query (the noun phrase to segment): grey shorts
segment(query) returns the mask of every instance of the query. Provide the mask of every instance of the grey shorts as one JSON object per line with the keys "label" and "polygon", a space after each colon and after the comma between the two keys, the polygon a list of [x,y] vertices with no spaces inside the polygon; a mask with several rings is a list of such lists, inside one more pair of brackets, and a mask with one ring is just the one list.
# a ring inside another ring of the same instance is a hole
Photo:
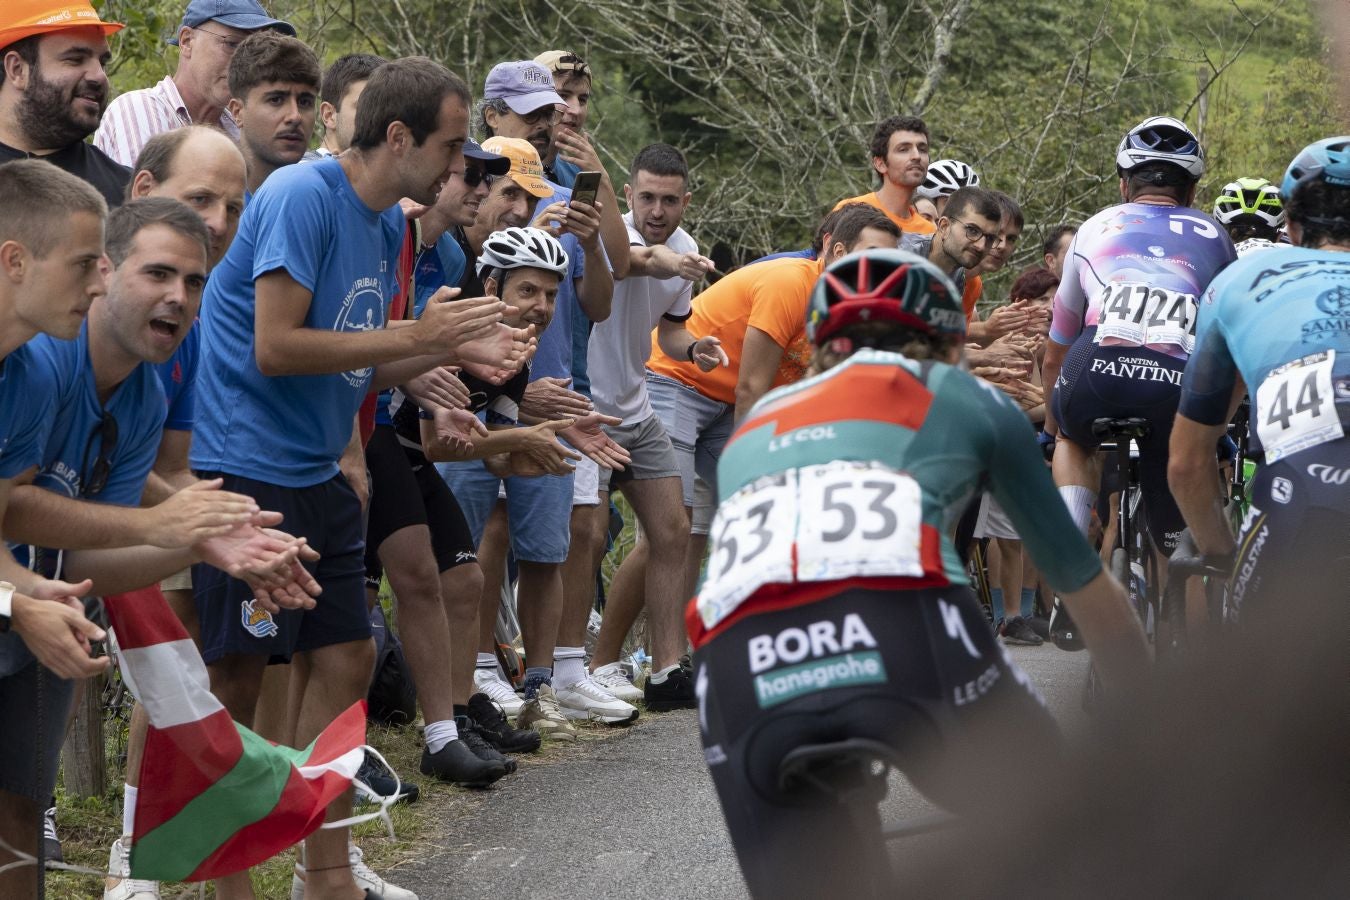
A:
{"label": "grey shorts", "polygon": [[16,633],[0,634],[0,726],[6,734],[0,742],[0,789],[38,803],[45,808],[54,791],[62,744],[74,694],[74,682],[62,679],[39,666]]}
{"label": "grey shorts", "polygon": [[618,483],[629,480],[644,480],[668,477],[681,477],[681,471],[673,444],[658,415],[654,414],[633,425],[605,426],[604,430],[611,439],[628,451],[632,462],[623,470],[600,469],[600,490],[608,492],[611,481]]}
{"label": "grey shorts", "polygon": [[673,445],[682,478],[685,506],[695,506],[695,477],[702,478],[716,497],[717,466],[720,455],[733,430],[734,406],[706,397],[693,388],[678,381],[647,371],[646,376],[650,401]]}
{"label": "grey shorts", "polygon": [[978,538],[990,538],[1010,540],[1021,540],[1007,514],[990,493],[986,493],[983,498],[977,520],[974,536]]}

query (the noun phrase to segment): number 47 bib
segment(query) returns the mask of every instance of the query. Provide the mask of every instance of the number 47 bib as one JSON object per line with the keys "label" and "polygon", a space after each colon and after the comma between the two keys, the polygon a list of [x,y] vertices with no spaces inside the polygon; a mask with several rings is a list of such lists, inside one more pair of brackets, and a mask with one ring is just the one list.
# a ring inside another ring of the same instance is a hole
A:
{"label": "number 47 bib", "polygon": [[1297,452],[1342,437],[1344,432],[1336,407],[1332,376],[1335,363],[1335,350],[1329,349],[1285,364],[1270,371],[1258,387],[1256,394],[1257,430],[1267,462],[1273,462]]}
{"label": "number 47 bib", "polygon": [[738,607],[742,601],[764,584],[826,581],[858,576],[920,577],[924,574],[921,556],[921,488],[910,476],[879,464],[844,461],[795,469],[767,476],[742,488],[719,506],[710,531],[712,551],[697,606],[706,628],[712,628]]}

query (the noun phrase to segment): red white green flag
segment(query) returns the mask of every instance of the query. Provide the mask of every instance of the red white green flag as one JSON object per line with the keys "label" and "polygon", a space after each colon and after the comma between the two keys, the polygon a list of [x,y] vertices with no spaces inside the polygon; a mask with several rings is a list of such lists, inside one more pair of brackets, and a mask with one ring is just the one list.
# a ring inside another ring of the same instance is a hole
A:
{"label": "red white green flag", "polygon": [[103,598],[117,639],[121,674],[151,720],[142,766],[130,863],[132,878],[165,881],[204,881],[244,870],[294,846],[323,823],[327,805],[350,786],[362,761],[365,738],[365,701],[359,701],[336,719],[309,747],[300,750],[274,745],[233,720],[210,691],[207,671],[198,651],[157,588]]}

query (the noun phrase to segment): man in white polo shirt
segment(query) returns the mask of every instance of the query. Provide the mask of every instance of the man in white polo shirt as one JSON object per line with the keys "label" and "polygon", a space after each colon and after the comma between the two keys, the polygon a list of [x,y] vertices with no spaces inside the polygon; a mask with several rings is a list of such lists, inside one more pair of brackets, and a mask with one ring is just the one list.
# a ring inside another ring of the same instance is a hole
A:
{"label": "man in white polo shirt", "polygon": [[[610,318],[596,324],[590,338],[589,367],[593,400],[598,411],[622,419],[622,423],[604,430],[631,454],[631,462],[625,470],[600,470],[601,502],[594,514],[608,520],[608,491],[612,488],[623,491],[648,539],[650,549],[643,592],[615,590],[609,597],[599,642],[592,660],[595,680],[621,700],[645,699],[648,709],[658,711],[694,705],[693,682],[678,663],[685,646],[682,623],[685,546],[689,529],[679,468],[673,445],[648,397],[644,368],[652,348],[653,328],[663,350],[672,357],[691,360],[706,372],[729,361],[716,336],[695,339],[683,325],[690,314],[693,283],[713,268],[711,260],[699,254],[696,242],[678,225],[690,200],[687,163],[678,149],[666,144],[651,144],[637,154],[624,192],[630,211],[624,218],[630,241],[630,269],[627,277],[616,283]],[[627,682],[617,664],[617,652],[643,603],[645,593],[654,669],[644,694]],[[577,621],[565,613],[562,629],[585,629],[584,610]],[[576,635],[560,634],[560,645]]]}
{"label": "man in white polo shirt", "polygon": [[268,16],[258,0],[191,0],[176,34],[168,42],[181,48],[176,72],[149,88],[126,92],[112,101],[108,106],[93,143],[120,164],[132,168],[144,144],[156,134],[192,124],[216,124],[237,142],[240,129],[225,107],[231,97],[227,76],[231,59],[242,40],[257,30],[272,29],[293,37],[297,32],[291,24]]}

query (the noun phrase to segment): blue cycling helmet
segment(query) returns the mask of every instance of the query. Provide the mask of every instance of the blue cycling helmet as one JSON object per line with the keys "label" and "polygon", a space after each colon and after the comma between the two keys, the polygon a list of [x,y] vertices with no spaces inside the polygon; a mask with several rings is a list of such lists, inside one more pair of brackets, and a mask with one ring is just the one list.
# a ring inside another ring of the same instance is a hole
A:
{"label": "blue cycling helmet", "polygon": [[1321,140],[1307,146],[1297,154],[1285,172],[1281,187],[1281,194],[1285,202],[1289,200],[1297,183],[1303,179],[1319,176],[1330,184],[1350,187],[1350,136],[1340,136]]}

